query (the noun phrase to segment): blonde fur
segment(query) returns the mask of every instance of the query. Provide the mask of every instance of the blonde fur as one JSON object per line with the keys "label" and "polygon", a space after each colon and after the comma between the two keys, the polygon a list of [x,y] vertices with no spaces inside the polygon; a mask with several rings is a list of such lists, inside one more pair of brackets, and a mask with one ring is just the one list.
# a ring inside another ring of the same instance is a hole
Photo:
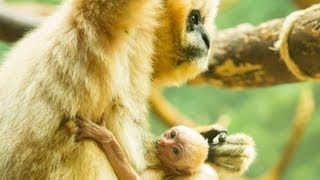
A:
{"label": "blonde fur", "polygon": [[205,13],[210,14],[207,26],[212,26],[211,21],[215,13],[216,7],[209,6],[214,0],[169,0],[165,1],[155,0],[67,0],[58,11],[43,24],[16,44],[7,56],[0,69],[0,144],[0,175],[6,179],[23,179],[27,177],[33,179],[117,179],[111,167],[101,150],[95,143],[86,141],[78,143],[74,143],[74,134],[70,131],[74,125],[72,120],[78,113],[97,122],[103,113],[108,114],[107,128],[112,131],[124,150],[134,168],[140,173],[146,168],[147,160],[145,156],[149,132],[146,118],[148,110],[147,101],[151,87],[151,75],[154,69],[154,85],[163,84],[177,84],[185,81],[205,69],[207,61],[206,57],[183,64],[179,67],[175,66],[174,60],[181,59],[179,47],[185,43],[184,26],[178,23],[186,24],[183,19],[191,8],[197,6]]}
{"label": "blonde fur", "polygon": [[182,167],[184,166],[192,169],[189,170],[192,172],[197,172],[201,166],[205,161],[207,159],[209,146],[207,141],[206,141],[202,135],[201,135],[196,131],[190,128],[185,127],[180,125],[174,128],[179,131],[180,138],[184,138],[183,139],[188,142],[184,144],[184,149],[185,149],[184,153],[184,157],[182,159],[185,161],[179,166]]}
{"label": "blonde fur", "polygon": [[[192,41],[186,32],[186,21],[188,13],[193,9],[198,9],[203,17],[205,17],[204,28],[208,33],[211,38],[213,37],[214,21],[217,11],[219,0],[167,0],[165,13],[168,16],[163,16],[160,20],[161,25],[157,31],[159,35],[155,42],[156,47],[154,65],[154,78],[152,87],[157,88],[164,86],[174,85],[175,86],[179,85],[194,77],[207,68],[208,60],[208,56],[204,56],[194,62],[192,59],[182,59],[190,63],[185,63],[177,67],[176,63],[183,58],[183,53],[180,49],[188,45]],[[211,54],[211,49],[207,52]]]}

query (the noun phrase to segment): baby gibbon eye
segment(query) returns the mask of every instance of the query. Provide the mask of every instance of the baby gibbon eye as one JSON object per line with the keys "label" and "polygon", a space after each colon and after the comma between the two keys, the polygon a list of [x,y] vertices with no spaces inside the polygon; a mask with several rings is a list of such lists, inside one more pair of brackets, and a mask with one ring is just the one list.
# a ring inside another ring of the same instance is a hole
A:
{"label": "baby gibbon eye", "polygon": [[180,154],[180,150],[176,147],[173,147],[172,150],[173,154],[177,156]]}
{"label": "baby gibbon eye", "polygon": [[175,138],[176,134],[175,131],[171,131],[169,136],[171,140],[172,139]]}

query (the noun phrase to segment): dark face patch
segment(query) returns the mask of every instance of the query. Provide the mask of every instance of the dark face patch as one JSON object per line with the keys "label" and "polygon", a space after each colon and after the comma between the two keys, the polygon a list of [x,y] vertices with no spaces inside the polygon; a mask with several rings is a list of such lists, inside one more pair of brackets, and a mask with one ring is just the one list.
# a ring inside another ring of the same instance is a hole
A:
{"label": "dark face patch", "polygon": [[188,46],[180,49],[181,54],[179,59],[176,61],[176,65],[179,66],[185,63],[189,63],[190,62],[195,61],[203,56],[208,54],[208,53],[207,49],[204,49],[194,45],[190,44]]}
{"label": "dark face patch", "polygon": [[207,51],[203,49],[193,45],[189,45],[183,49],[184,55],[187,59],[194,59],[203,57]]}
{"label": "dark face patch", "polygon": [[186,20],[186,32],[189,37],[192,37],[188,43],[183,46],[179,46],[180,55],[180,59],[176,61],[176,65],[179,66],[185,63],[191,62],[192,61],[196,61],[201,58],[208,55],[208,50],[210,47],[210,40],[208,35],[203,26],[205,18],[202,17],[200,11],[196,9],[192,9],[194,10],[191,10]]}

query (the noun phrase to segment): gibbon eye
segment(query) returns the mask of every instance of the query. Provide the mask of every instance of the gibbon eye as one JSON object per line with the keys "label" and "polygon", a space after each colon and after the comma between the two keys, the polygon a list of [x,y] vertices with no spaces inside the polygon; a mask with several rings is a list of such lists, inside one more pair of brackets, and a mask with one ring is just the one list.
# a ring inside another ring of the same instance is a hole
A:
{"label": "gibbon eye", "polygon": [[176,134],[175,131],[171,131],[169,135],[170,139],[171,139],[175,138]]}
{"label": "gibbon eye", "polygon": [[197,10],[192,10],[189,17],[191,22],[196,25],[198,25],[200,22],[200,17],[201,19],[200,14],[201,13]]}
{"label": "gibbon eye", "polygon": [[180,150],[176,147],[173,147],[172,150],[173,154],[177,156],[178,155],[180,154]]}

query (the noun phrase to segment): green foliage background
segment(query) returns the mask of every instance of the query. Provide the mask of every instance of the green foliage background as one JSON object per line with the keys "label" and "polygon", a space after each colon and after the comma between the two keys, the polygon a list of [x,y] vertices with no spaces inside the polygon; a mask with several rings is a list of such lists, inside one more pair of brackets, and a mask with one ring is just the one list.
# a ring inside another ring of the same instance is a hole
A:
{"label": "green foliage background", "polygon": [[[299,84],[283,85],[274,87],[240,91],[234,91],[206,86],[170,88],[165,91],[167,98],[182,112],[202,124],[211,124],[222,114],[227,114],[231,116],[232,120],[229,130],[231,133],[241,131],[245,132],[253,136],[256,142],[258,156],[254,164],[247,174],[248,176],[255,177],[262,174],[270,169],[279,158],[289,135],[293,116],[299,95],[304,88],[310,88],[314,90],[316,99],[316,110],[320,102],[320,86],[315,83],[301,83]],[[234,26],[240,23],[248,22],[255,24],[271,19],[285,16],[296,9],[290,0],[242,0],[219,13],[217,20],[217,24],[218,28],[225,28]],[[320,143],[318,139],[320,136],[320,126],[319,119],[320,111],[316,111],[307,127],[306,131],[293,159],[284,175],[283,179],[288,180],[311,179],[316,179],[320,178],[320,173],[318,169],[320,166],[320,153],[317,152],[320,148]],[[165,128],[152,113],[151,115],[152,129],[156,134],[160,134]],[[11,47],[7,44],[0,42],[0,58]],[[36,2],[53,3],[57,3],[61,0],[32,0]]]}

